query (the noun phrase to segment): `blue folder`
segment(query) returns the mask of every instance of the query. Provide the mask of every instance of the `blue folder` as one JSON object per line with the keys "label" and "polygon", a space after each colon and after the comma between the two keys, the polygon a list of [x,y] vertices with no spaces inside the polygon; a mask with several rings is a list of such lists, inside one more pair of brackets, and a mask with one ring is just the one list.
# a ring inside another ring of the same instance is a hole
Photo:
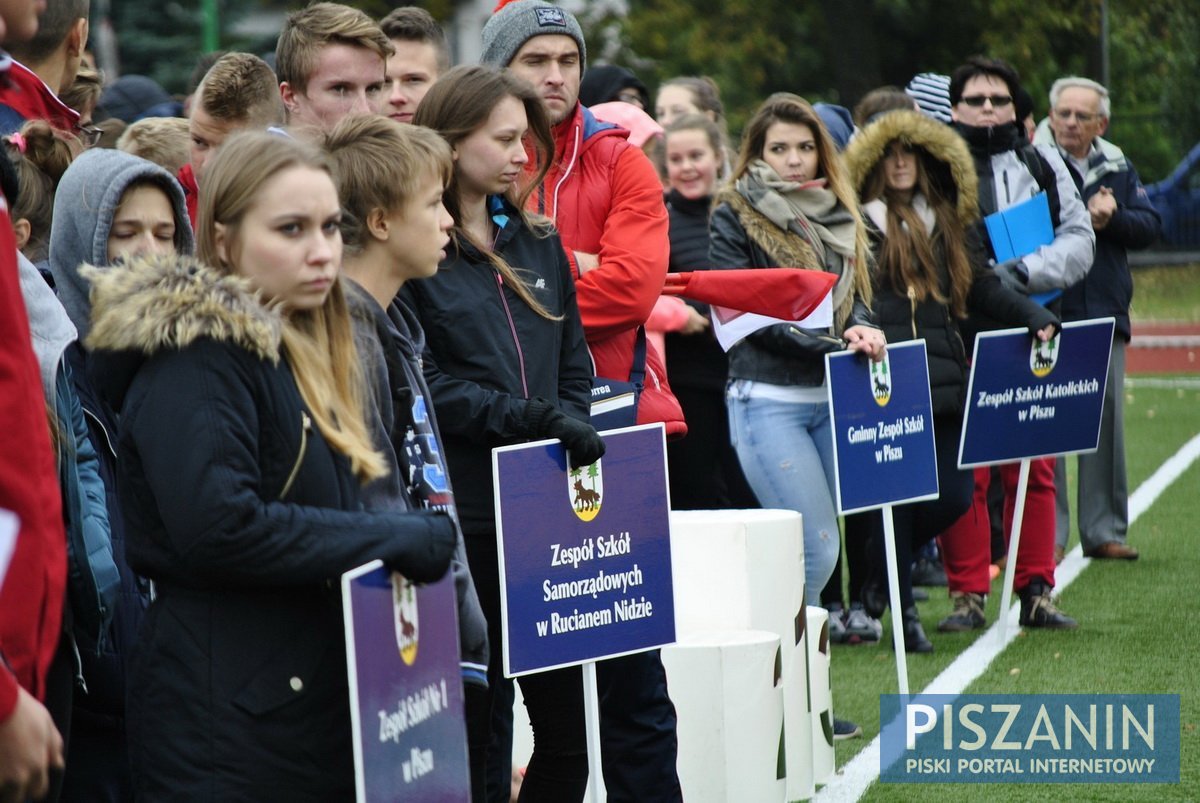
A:
{"label": "blue folder", "polygon": [[[997,263],[1023,257],[1034,252],[1040,247],[1052,243],[1055,235],[1051,221],[1047,196],[1045,192],[1040,192],[1027,200],[985,217],[984,221],[990,238]],[[1033,299],[1044,306],[1060,296],[1061,289],[1030,295]]]}

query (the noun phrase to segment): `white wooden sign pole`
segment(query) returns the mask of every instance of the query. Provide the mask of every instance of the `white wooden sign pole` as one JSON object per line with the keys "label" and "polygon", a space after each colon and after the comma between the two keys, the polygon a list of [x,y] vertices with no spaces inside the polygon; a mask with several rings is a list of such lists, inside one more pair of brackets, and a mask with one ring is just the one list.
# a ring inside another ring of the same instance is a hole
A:
{"label": "white wooden sign pole", "polygon": [[606,789],[604,784],[601,755],[599,699],[595,661],[588,661],[582,664],[582,673],[584,688],[584,708],[589,770],[588,789],[592,803],[603,803],[606,799]]}
{"label": "white wooden sign pole", "polygon": [[1006,554],[1006,571],[998,617],[999,621],[998,635],[1002,644],[1006,638],[1008,612],[1011,603],[1025,506],[1030,465],[1030,459],[1021,459],[1011,533]]}
{"label": "white wooden sign pole", "polygon": [[892,627],[899,695],[909,695],[909,687],[903,629],[903,611],[900,596],[898,573],[898,565],[892,505],[884,505],[880,511],[884,527],[886,560],[890,602],[892,617]]}

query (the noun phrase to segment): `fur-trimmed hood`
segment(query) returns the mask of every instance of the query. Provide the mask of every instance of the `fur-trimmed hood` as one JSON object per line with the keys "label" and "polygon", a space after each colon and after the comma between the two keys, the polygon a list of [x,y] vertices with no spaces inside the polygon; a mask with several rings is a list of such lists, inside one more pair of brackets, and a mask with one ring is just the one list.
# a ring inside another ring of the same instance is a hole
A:
{"label": "fur-trimmed hood", "polygon": [[163,349],[182,349],[199,339],[208,338],[236,344],[260,358],[276,363],[279,358],[282,328],[281,311],[265,305],[246,279],[217,271],[194,258],[174,255],[136,257],[125,264],[103,269],[92,266],[84,266],[79,273],[91,283],[92,327],[84,344],[90,349],[151,355]]}
{"label": "fur-trimmed hood", "polygon": [[978,219],[978,179],[971,154],[962,138],[950,127],[919,113],[901,110],[887,113],[860,131],[843,153],[853,186],[861,197],[867,180],[877,164],[881,162],[890,143],[897,140],[920,148],[943,167],[940,171],[933,171],[929,179],[952,185],[941,187],[955,202],[956,214],[965,227]]}

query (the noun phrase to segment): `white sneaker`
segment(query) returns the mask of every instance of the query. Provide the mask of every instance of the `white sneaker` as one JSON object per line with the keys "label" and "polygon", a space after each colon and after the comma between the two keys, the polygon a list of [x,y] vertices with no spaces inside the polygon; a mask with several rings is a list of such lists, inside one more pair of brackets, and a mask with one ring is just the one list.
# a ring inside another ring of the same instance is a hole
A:
{"label": "white sneaker", "polygon": [[877,643],[882,635],[882,626],[879,620],[869,616],[860,603],[851,603],[850,609],[845,613],[843,643],[853,644],[866,643]]}

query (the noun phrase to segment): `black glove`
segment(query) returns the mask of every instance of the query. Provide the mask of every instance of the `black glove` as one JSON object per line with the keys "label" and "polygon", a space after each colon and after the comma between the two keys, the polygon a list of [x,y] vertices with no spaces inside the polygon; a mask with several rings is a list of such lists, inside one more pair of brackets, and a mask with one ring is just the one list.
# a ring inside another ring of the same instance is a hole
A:
{"label": "black glove", "polygon": [[1048,315],[1047,317],[1041,320],[1030,323],[1029,330],[1030,335],[1036,339],[1040,331],[1048,325],[1053,326],[1054,330],[1054,337],[1062,332],[1062,325],[1058,318],[1052,315]]}
{"label": "black glove", "polygon": [[427,524],[426,531],[420,534],[407,533],[404,537],[404,542],[385,562],[390,569],[397,571],[413,582],[433,582],[443,577],[456,551],[458,536],[456,524],[447,513],[434,511],[405,512],[405,516],[422,516]]}
{"label": "black glove", "polygon": [[605,443],[592,426],[567,415],[548,401],[535,397],[527,403],[525,418],[529,436],[536,438],[552,438],[560,440],[568,451],[568,462],[572,468],[589,465],[600,459],[605,452]]}
{"label": "black glove", "polygon": [[1027,265],[1020,259],[1012,259],[994,265],[993,269],[1003,285],[1011,289],[1024,294],[1028,294],[1028,281],[1029,275]]}

